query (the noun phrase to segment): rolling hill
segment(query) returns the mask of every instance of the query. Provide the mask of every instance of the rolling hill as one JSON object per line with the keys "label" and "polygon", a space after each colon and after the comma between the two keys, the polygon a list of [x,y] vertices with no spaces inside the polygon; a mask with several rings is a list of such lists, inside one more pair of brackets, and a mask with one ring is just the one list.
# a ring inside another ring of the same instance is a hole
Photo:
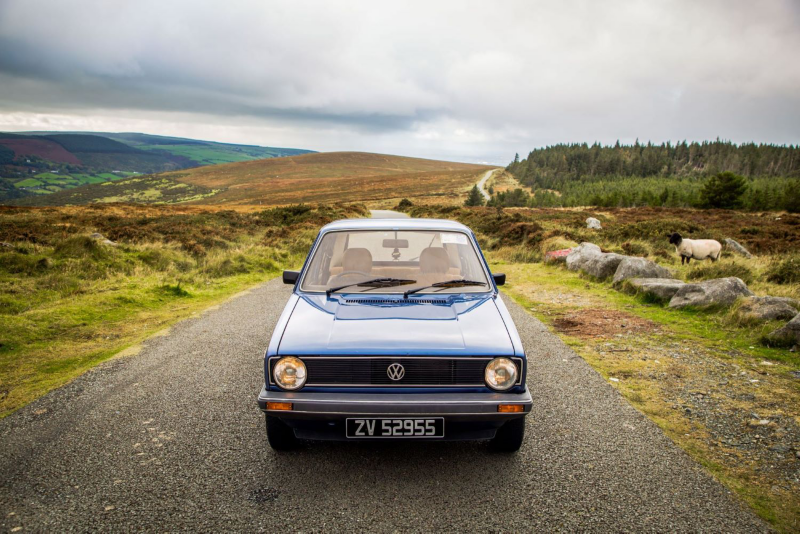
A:
{"label": "rolling hill", "polygon": [[423,197],[452,198],[464,193],[475,183],[481,173],[493,167],[360,152],[318,153],[200,167],[85,186],[52,194],[45,197],[30,197],[14,201],[18,205],[73,205],[101,202],[179,203],[184,202],[237,205],[242,204],[280,205],[296,203],[325,203],[345,201],[363,201]]}
{"label": "rolling hill", "polygon": [[216,164],[301,154],[311,152],[306,150],[219,143],[199,140],[134,133],[68,132],[40,132],[0,133],[0,201],[34,195],[46,195],[83,185],[108,182],[136,175],[148,174]]}

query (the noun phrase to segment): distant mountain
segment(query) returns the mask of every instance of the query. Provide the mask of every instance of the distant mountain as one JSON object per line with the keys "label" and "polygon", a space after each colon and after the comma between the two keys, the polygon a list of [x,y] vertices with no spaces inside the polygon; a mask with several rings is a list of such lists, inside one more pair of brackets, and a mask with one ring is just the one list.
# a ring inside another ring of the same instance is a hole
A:
{"label": "distant mountain", "polygon": [[319,153],[208,166],[158,174],[131,177],[113,182],[85,186],[44,196],[30,197],[12,201],[17,205],[75,205],[104,202],[235,204],[280,205],[299,203],[326,203],[399,199],[403,198],[451,200],[465,194],[491,166],[478,165],[360,152]]}
{"label": "distant mountain", "polygon": [[134,133],[72,132],[30,132],[0,133],[0,201],[29,196],[41,196],[84,185],[102,183],[142,174],[149,174],[217,164],[296,155],[313,152],[307,150],[243,145]]}

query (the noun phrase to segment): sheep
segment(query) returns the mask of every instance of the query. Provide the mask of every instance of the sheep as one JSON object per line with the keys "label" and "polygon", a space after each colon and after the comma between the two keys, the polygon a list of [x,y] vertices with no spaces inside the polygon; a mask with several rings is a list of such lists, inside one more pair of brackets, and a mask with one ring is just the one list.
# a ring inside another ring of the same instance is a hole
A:
{"label": "sheep", "polygon": [[717,261],[721,254],[722,245],[718,241],[706,239],[702,240],[697,240],[683,239],[679,233],[674,233],[669,237],[669,242],[675,245],[677,253],[681,256],[681,264],[683,265],[685,260],[687,265],[691,259],[700,260],[708,258],[713,261]]}

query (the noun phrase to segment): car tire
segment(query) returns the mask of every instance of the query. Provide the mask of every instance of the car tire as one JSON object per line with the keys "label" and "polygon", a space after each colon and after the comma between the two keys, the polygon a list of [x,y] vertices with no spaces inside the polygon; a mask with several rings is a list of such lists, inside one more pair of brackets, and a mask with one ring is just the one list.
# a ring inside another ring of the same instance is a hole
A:
{"label": "car tire", "polygon": [[294,433],[293,429],[278,418],[266,415],[266,430],[268,441],[272,449],[279,451],[290,451],[298,448],[299,442]]}
{"label": "car tire", "polygon": [[509,453],[518,451],[523,443],[525,431],[525,417],[520,417],[511,420],[502,425],[497,431],[495,436],[489,443],[491,449],[498,452],[505,452]]}

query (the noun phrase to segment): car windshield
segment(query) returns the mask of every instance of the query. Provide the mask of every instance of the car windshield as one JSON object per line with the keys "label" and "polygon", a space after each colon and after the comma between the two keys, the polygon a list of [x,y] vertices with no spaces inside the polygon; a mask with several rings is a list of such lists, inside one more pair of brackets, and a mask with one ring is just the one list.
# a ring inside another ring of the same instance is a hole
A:
{"label": "car windshield", "polygon": [[[476,248],[466,234],[459,232],[437,231],[407,231],[381,230],[377,231],[334,231],[324,235],[314,253],[302,282],[301,290],[312,292],[335,292],[398,293],[477,293],[490,291],[491,287]],[[463,280],[470,283],[455,283]]]}

